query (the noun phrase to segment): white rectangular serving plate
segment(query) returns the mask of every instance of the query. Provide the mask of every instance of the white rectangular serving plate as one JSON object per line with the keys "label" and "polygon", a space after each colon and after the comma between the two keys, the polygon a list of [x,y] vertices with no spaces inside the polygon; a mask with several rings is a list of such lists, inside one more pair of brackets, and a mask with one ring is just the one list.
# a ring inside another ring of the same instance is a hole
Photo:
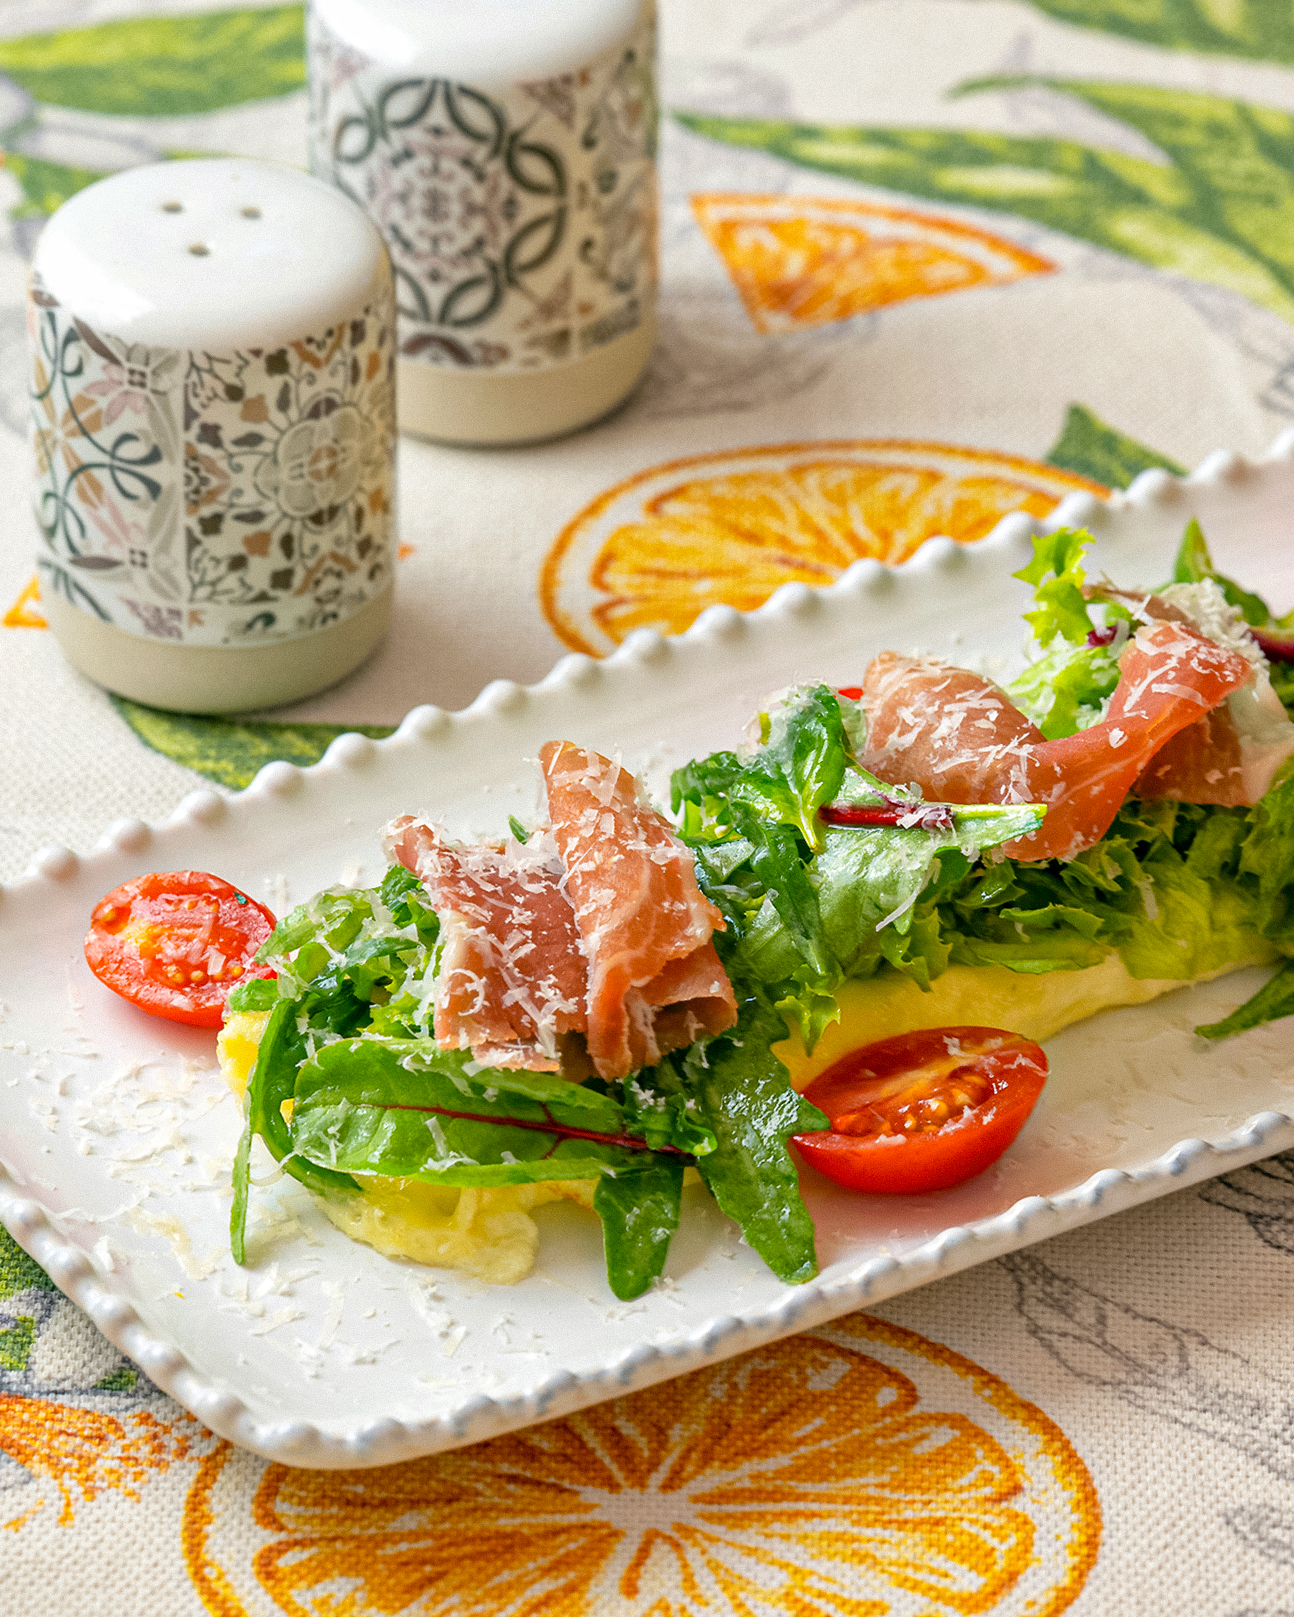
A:
{"label": "white rectangular serving plate", "polygon": [[[257,1187],[250,1268],[237,1270],[228,1255],[229,1167],[242,1122],[214,1067],[214,1036],[142,1016],[92,979],[80,951],[92,904],[119,882],[152,869],[212,869],[281,910],[329,884],[375,880],[382,866],[377,833],[395,812],[427,811],[459,834],[500,831],[507,813],[527,814],[537,799],[533,759],[544,740],[562,736],[621,757],[662,795],[678,762],[735,742],[765,694],[801,679],[853,684],[879,649],[932,651],[1003,676],[1018,660],[1027,590],[1009,577],[1029,557],[1033,520],[1016,514],[973,548],[935,539],[899,570],[860,562],[831,590],[787,586],[756,614],[716,607],[676,640],[642,632],[604,663],[568,656],[535,688],[493,684],[462,714],[417,708],[388,742],[343,736],[313,770],[272,763],[242,795],[195,791],[164,827],[119,821],[89,857],[50,848],[0,901],[0,1219],[121,1350],[217,1433],[274,1460],[325,1467],[380,1465],[464,1444],[676,1375],[1294,1145],[1294,1045],[1287,1022],[1208,1046],[1190,1030],[1236,1006],[1263,978],[1251,971],[1092,1019],[1050,1041],[1051,1079],[1023,1135],[995,1168],[961,1189],[919,1198],[864,1198],[805,1174],[805,1196],[817,1225],[821,1275],[799,1288],[779,1283],[700,1190],[689,1192],[664,1283],[628,1305],[607,1290],[597,1220],[573,1207],[542,1208],[539,1264],[528,1280],[504,1289],[386,1258],[337,1234],[289,1178]],[[1220,565],[1286,608],[1294,594],[1294,434],[1257,465],[1217,455],[1185,481],[1150,472],[1108,505],[1074,495],[1049,520],[1086,523],[1098,539],[1092,566],[1127,584],[1163,581],[1187,517],[1200,515]],[[254,1176],[275,1178],[263,1153]]]}

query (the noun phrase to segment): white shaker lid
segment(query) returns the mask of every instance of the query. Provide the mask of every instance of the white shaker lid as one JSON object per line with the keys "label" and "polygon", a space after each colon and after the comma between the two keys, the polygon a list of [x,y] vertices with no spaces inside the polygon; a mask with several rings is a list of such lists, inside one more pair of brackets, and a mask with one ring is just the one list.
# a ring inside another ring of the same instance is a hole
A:
{"label": "white shaker lid", "polygon": [[120,171],[80,191],[57,209],[39,238],[33,264],[51,295],[95,330],[134,342],[219,353],[295,340],[324,329],[355,311],[374,280],[386,253],[379,232],[362,210],[334,188],[291,167],[253,160],[203,159],[164,162]]}
{"label": "white shaker lid", "polygon": [[470,85],[489,87],[546,78],[584,66],[629,36],[644,8],[644,0],[450,0],[313,0],[315,12],[331,33],[367,57],[392,70],[452,79]]}

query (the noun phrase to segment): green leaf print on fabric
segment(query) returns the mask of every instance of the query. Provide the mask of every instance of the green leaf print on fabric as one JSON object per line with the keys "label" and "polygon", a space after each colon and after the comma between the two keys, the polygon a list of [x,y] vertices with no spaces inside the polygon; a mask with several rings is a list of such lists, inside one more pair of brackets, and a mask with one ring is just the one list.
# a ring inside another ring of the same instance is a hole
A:
{"label": "green leaf print on fabric", "polygon": [[139,1385],[140,1379],[139,1373],[128,1365],[123,1364],[96,1383],[91,1390],[101,1392],[132,1391]]}
{"label": "green leaf print on fabric", "polygon": [[13,1239],[6,1230],[0,1227],[0,1301],[6,1300],[34,1287],[51,1292],[57,1288],[40,1267]]}
{"label": "green leaf print on fabric", "polygon": [[73,194],[104,176],[102,172],[64,165],[14,152],[3,152],[3,167],[18,181],[23,191],[23,200],[10,210],[10,217],[48,217]]}
{"label": "green leaf print on fabric", "polygon": [[1294,10],[1286,0],[1029,0],[1040,11],[1081,28],[1120,35],[1169,48],[1275,62],[1294,63]]}
{"label": "green leaf print on fabric", "polygon": [[10,1327],[0,1330],[0,1370],[19,1372],[26,1369],[38,1333],[35,1319],[29,1316],[17,1316]]}
{"label": "green leaf print on fabric", "polygon": [[1187,470],[1174,461],[1112,427],[1085,406],[1071,402],[1059,439],[1044,459],[1049,464],[1090,478],[1110,488],[1125,489],[1142,470],[1160,468],[1184,476]]}
{"label": "green leaf print on fabric", "polygon": [[967,83],[956,92],[1043,85],[1063,92],[1137,129],[1166,154],[1164,163],[1055,138],[1007,136],[966,130],[831,126],[678,114],[685,127],[726,143],[759,148],[797,163],[892,191],[1015,214],[1155,267],[1235,291],[1294,322],[1294,118],[1289,113],[1216,96],[1149,86],[1019,76]]}
{"label": "green leaf print on fabric", "polygon": [[0,40],[0,69],[41,103],[101,114],[174,117],[207,113],[219,108],[287,94],[305,84],[303,7],[291,5],[166,16],[133,17],[86,27]]}
{"label": "green leaf print on fabric", "polygon": [[375,739],[391,735],[395,727],[363,724],[288,723],[183,715],[150,708],[113,695],[112,704],[138,737],[153,750],[231,790],[245,788],[265,764],[281,759],[302,766],[317,763],[336,736],[356,732]]}

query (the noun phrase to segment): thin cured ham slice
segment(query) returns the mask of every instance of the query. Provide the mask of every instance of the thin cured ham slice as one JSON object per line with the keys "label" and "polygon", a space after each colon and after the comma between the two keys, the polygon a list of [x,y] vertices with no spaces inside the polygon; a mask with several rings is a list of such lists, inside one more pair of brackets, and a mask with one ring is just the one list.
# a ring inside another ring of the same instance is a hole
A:
{"label": "thin cured ham slice", "polygon": [[930,798],[966,803],[1038,802],[1048,806],[1047,818],[1039,832],[1006,845],[1005,853],[1019,859],[1073,858],[1106,832],[1127,792],[1164,745],[1249,682],[1250,661],[1177,621],[1156,621],[1139,628],[1120,660],[1120,679],[1103,721],[1073,736],[1049,741],[993,682],[944,664],[883,654],[870,664],[862,687],[868,734],[861,763],[882,779],[897,785],[915,781]]}
{"label": "thin cured ham slice", "polygon": [[710,938],[725,925],[720,912],[699,892],[691,854],[676,840],[660,814],[638,802],[633,777],[608,759],[567,742],[549,742],[540,752],[553,835],[566,869],[566,889],[573,907],[588,969],[588,1053],[602,1078],[618,1079],[703,1035],[722,1032],[736,1021],[736,999]]}
{"label": "thin cured ham slice", "polygon": [[1278,769],[1294,751],[1294,728],[1271,684],[1259,632],[1251,629],[1214,581],[1206,579],[1192,584],[1171,585],[1157,595],[1123,591],[1105,582],[1083,588],[1088,599],[1119,600],[1141,619],[1184,624],[1244,658],[1250,664],[1250,679],[1216,708],[1173,736],[1149,762],[1133,787],[1138,797],[1227,806],[1252,806],[1267,792]]}
{"label": "thin cured ham slice", "polygon": [[1240,740],[1226,706],[1219,707],[1176,734],[1153,757],[1137,779],[1134,788],[1136,795],[1147,800],[1164,799],[1225,806],[1247,806],[1249,801],[1242,764]]}
{"label": "thin cured ham slice", "polygon": [[422,879],[441,922],[443,943],[433,1027],[436,1039],[445,1048],[468,1048],[482,1065],[545,1071],[561,1070],[561,1035],[586,1029],[586,967],[574,912],[564,890],[564,875],[551,838],[533,837],[526,845],[453,847],[432,825],[407,817],[394,821],[385,838],[389,855]]}
{"label": "thin cured ham slice", "polygon": [[1255,668],[1247,685],[1227,699],[1226,703],[1174,737],[1150,762],[1133,789],[1143,798],[1229,806],[1253,806],[1265,795],[1282,764],[1294,753],[1294,728],[1272,686],[1265,667]]}
{"label": "thin cured ham slice", "polygon": [[950,665],[883,652],[869,664],[861,694],[867,722],[865,752],[859,761],[882,780],[894,784],[918,783],[931,801],[966,803],[1036,800],[1029,795],[1029,761],[1032,751],[1046,742],[1043,734],[997,685],[978,674]]}

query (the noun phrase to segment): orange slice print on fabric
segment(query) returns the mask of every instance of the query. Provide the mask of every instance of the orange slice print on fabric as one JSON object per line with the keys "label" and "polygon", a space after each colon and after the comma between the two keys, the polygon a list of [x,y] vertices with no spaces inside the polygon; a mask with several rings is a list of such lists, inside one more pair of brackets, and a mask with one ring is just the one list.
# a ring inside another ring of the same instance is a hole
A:
{"label": "orange slice print on fabric", "polygon": [[768,334],[832,323],[900,301],[987,286],[1005,285],[1028,276],[1055,272],[1055,263],[987,231],[946,218],[859,201],[780,195],[696,194],[691,203],[698,222],[725,265],[757,331]]}
{"label": "orange slice print on fabric", "polygon": [[47,621],[39,609],[40,593],[38,576],[34,575],[0,621],[5,628],[31,628],[44,629],[48,627]]}
{"label": "orange slice print on fabric", "polygon": [[793,1338],[577,1414],[451,1453],[372,1471],[326,1472],[268,1466],[225,1445],[205,1462],[185,1509],[184,1546],[191,1577],[208,1610],[220,1617],[251,1617],[266,1605],[291,1617],[440,1617],[604,1617],[1006,1617],[1056,1617],[1076,1599],[1095,1560],[1101,1531],[1098,1505],[1084,1465],[1057,1427],[998,1378],[915,1333],[860,1315],[818,1335]]}
{"label": "orange slice print on fabric", "polygon": [[755,447],[688,457],[650,468],[616,485],[588,505],[559,535],[540,573],[540,603],[553,630],[569,647],[605,656],[637,628],[680,634],[709,606],[722,603],[746,610],[757,607],[787,581],[828,586],[859,558],[901,564],[932,536],[970,543],[984,537],[1004,515],[1017,510],[1044,517],[1066,495],[1078,490],[1105,496],[1110,490],[1081,476],[1013,455],[929,442],[893,440],[843,440]]}
{"label": "orange slice print on fabric", "polygon": [[[79,1504],[93,1501],[105,1492],[118,1492],[135,1501],[150,1478],[189,1458],[203,1430],[186,1415],[174,1423],[164,1422],[145,1411],[117,1417],[42,1398],[0,1394],[0,1450],[38,1478],[53,1484],[60,1500],[59,1525],[72,1525]],[[45,1504],[44,1497],[18,1520],[2,1523],[17,1530]]]}

